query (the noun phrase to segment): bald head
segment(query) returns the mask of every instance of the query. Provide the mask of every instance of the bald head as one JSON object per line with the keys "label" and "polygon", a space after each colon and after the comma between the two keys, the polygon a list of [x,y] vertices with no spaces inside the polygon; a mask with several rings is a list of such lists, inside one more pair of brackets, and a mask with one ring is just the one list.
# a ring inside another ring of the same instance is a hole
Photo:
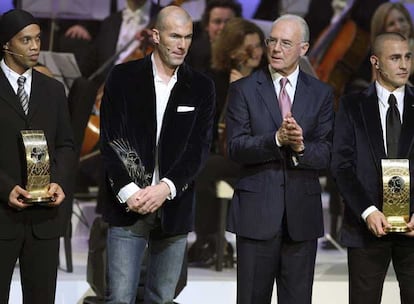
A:
{"label": "bald head", "polygon": [[395,32],[389,32],[387,33],[383,33],[376,36],[373,43],[372,52],[373,55],[380,56],[385,44],[385,43],[407,41],[407,40],[402,34]]}
{"label": "bald head", "polygon": [[159,12],[153,32],[154,52],[154,58],[157,65],[157,69],[159,72],[162,68],[169,71],[169,73],[173,73],[176,68],[183,63],[192,40],[193,32],[193,25],[192,20],[188,13],[183,9],[177,6],[167,6]]}
{"label": "bald head", "polygon": [[192,20],[191,17],[185,10],[178,6],[171,5],[164,8],[159,12],[156,20],[155,27],[156,29],[160,30],[164,30],[166,26],[166,24],[170,22],[171,20],[175,20],[181,24],[185,24],[191,22],[192,24]]}

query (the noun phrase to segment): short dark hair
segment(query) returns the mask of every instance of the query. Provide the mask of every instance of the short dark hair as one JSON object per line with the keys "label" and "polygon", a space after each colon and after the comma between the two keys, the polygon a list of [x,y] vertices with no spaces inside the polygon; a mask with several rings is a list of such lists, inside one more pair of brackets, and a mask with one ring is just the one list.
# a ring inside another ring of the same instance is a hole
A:
{"label": "short dark hair", "polygon": [[385,32],[378,35],[374,38],[374,41],[372,47],[372,55],[376,55],[377,56],[381,53],[383,45],[384,45],[384,41],[388,40],[401,41],[408,41],[408,40],[405,36],[400,33],[396,32]]}
{"label": "short dark hair", "polygon": [[212,0],[207,2],[207,4],[202,16],[201,22],[202,28],[206,28],[209,22],[211,10],[218,7],[223,8],[228,8],[234,11],[235,15],[235,17],[241,17],[242,12],[242,8],[241,4],[237,1],[233,0]]}

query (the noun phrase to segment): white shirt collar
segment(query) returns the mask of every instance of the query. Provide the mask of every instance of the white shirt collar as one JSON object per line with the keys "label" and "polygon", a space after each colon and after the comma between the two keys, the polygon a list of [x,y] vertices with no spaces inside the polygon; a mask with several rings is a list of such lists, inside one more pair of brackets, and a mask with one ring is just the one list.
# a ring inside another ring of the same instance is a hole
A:
{"label": "white shirt collar", "polygon": [[[154,53],[152,53],[151,56],[152,67],[153,71],[154,79],[155,81],[159,81],[162,82],[162,81],[161,77],[159,77],[156,65],[154,58]],[[176,82],[178,78],[177,76],[178,72],[178,70],[180,67],[178,66],[175,70],[170,81],[171,83],[171,80],[175,80],[173,81]]]}
{"label": "white shirt collar", "polygon": [[269,65],[268,67],[273,81],[276,85],[279,85],[280,81],[281,78],[286,77],[289,81],[289,85],[290,83],[291,87],[295,88],[296,86],[299,73],[299,64],[296,68],[290,75],[286,76],[284,76],[277,72]]}
{"label": "white shirt collar", "polygon": [[396,97],[396,98],[399,109],[401,107],[400,106],[403,102],[405,90],[405,85],[402,86],[398,88],[391,92],[389,91],[384,87],[377,81],[375,83],[378,99],[379,102],[381,106],[388,108],[388,99],[391,93],[392,94]]}
{"label": "white shirt collar", "polygon": [[9,81],[15,92],[17,92],[18,84],[17,85],[17,80],[20,76],[24,76],[26,79],[25,86],[26,90],[30,97],[30,92],[32,77],[32,68],[27,69],[23,74],[19,74],[11,69],[5,62],[4,57],[0,62],[0,66],[4,73],[6,77]]}

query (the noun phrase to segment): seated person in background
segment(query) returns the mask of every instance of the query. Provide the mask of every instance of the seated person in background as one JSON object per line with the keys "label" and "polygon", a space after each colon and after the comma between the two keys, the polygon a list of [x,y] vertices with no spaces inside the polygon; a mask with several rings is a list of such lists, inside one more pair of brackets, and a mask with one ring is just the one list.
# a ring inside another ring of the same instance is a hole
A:
{"label": "seated person in background", "polygon": [[259,67],[259,65],[264,64],[263,49],[264,34],[260,28],[255,24],[242,18],[232,18],[226,25],[212,44],[212,52],[211,75],[216,85],[216,111],[219,116],[222,112],[227,98],[227,90],[230,83],[248,75],[255,69]]}
{"label": "seated person in background", "polygon": [[230,19],[234,17],[240,17],[242,12],[241,5],[235,0],[212,0],[208,2],[202,17],[201,25],[204,31],[200,36],[196,37],[191,46],[188,54],[186,58],[186,62],[199,71],[205,72],[210,69],[211,61],[211,44],[215,39]]}
{"label": "seated person in background", "polygon": [[[264,52],[263,46],[264,36],[260,28],[253,23],[241,18],[233,18],[228,22],[212,44],[212,69],[210,74],[216,85],[216,115],[214,127],[214,135],[213,148],[205,168],[201,173],[196,182],[196,211],[195,230],[198,238],[189,253],[189,262],[194,266],[208,267],[215,263],[216,244],[218,227],[220,204],[216,197],[215,190],[215,183],[220,180],[225,180],[233,185],[239,171],[235,163],[224,157],[225,142],[223,125],[219,121],[220,117],[224,117],[229,83],[247,76],[264,62],[263,56]],[[233,267],[233,249],[229,243],[225,249],[224,267]],[[218,133],[224,136],[219,137]]]}
{"label": "seated person in background", "polygon": [[[151,0],[127,0],[126,5],[124,9],[113,14],[108,17],[103,21],[99,32],[94,42],[88,55],[83,62],[80,63],[80,68],[82,73],[85,77],[89,77],[99,68],[106,63],[108,63],[107,67],[96,76],[95,82],[101,84],[104,80],[107,74],[113,65],[120,63],[130,54],[139,47],[141,42],[133,38],[147,27],[150,21]],[[118,53],[118,56],[111,61],[110,58]]]}

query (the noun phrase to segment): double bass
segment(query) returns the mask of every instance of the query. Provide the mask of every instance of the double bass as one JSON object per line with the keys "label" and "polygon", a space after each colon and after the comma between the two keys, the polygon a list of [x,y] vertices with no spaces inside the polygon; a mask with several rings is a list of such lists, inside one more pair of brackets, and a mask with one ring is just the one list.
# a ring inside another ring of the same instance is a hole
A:
{"label": "double bass", "polygon": [[347,8],[341,14],[337,22],[327,28],[318,39],[315,45],[311,50],[308,57],[319,79],[329,84],[334,88],[335,101],[335,108],[337,108],[338,100],[351,76],[355,73],[369,52],[370,46],[369,41],[370,37],[368,32],[360,28],[351,17],[351,13],[356,1],[352,0]]}

